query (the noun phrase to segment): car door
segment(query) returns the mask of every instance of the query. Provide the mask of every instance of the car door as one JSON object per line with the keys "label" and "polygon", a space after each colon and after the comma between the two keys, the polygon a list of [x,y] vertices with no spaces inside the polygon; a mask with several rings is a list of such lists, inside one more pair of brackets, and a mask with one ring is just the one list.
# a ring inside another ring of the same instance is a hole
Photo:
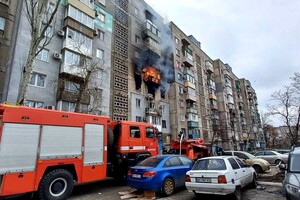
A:
{"label": "car door", "polygon": [[249,184],[250,182],[251,184],[252,178],[252,173],[251,168],[245,165],[243,161],[236,157],[237,158],[235,158],[241,169],[242,176],[242,180],[241,181],[243,184],[242,188],[243,187]]}
{"label": "car door", "polygon": [[268,162],[273,164],[277,158],[276,154],[274,152],[270,151],[265,151],[264,154],[263,159],[267,160]]}
{"label": "car door", "polygon": [[171,176],[175,183],[176,187],[184,185],[185,179],[186,170],[181,161],[182,160],[179,160],[178,156],[175,156],[170,158],[166,161],[165,165],[168,169],[167,175]]}
{"label": "car door", "polygon": [[145,146],[145,150],[150,152],[152,154],[150,155],[154,155],[158,154],[158,147],[156,139],[157,140],[155,133],[154,127],[145,127],[145,134],[143,138],[143,139]]}
{"label": "car door", "polygon": [[236,160],[232,157],[231,157],[229,158],[228,159],[228,160],[232,168],[232,171],[230,171],[231,176],[235,177],[234,178],[234,184],[237,185],[237,183],[241,183],[242,185],[241,179],[242,181],[241,177],[242,179],[242,171]]}

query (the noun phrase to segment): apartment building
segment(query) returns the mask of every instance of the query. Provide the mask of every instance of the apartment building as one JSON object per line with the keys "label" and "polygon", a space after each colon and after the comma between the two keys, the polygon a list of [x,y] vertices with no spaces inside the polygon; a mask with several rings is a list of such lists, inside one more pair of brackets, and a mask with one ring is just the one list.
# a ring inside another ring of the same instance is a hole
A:
{"label": "apartment building", "polygon": [[[220,60],[212,60],[201,48],[201,43],[192,35],[187,35],[172,22],[166,23],[163,17],[142,0],[101,0],[97,1],[83,0],[66,0],[60,2],[55,21],[47,30],[45,38],[51,38],[52,42],[39,53],[34,62],[34,66],[25,100],[25,105],[33,107],[73,111],[79,106],[80,111],[102,115],[108,115],[114,120],[128,120],[148,122],[154,124],[161,133],[164,144],[169,144],[172,139],[176,139],[179,133],[183,133],[186,139],[203,138],[207,144],[212,144],[229,148],[242,149],[255,143],[254,136],[260,127],[256,94],[249,81],[236,77],[231,67]],[[0,1],[0,8],[7,12],[20,13],[16,18],[15,23],[3,21],[8,15],[1,12],[0,19],[0,34],[4,34],[1,27],[5,27],[4,35],[12,35],[15,39],[8,39],[11,43],[7,45],[8,54],[1,54],[1,63],[10,63],[0,74],[6,80],[0,84],[3,89],[2,101],[15,102],[17,98],[18,88],[31,39],[29,25],[23,8],[24,1]],[[50,0],[46,14],[50,15],[56,1]],[[9,34],[6,29],[16,34]],[[84,95],[78,97],[79,92]],[[12,59],[8,62],[7,57]]]}
{"label": "apartment building", "polygon": [[[74,111],[76,102],[78,102],[78,93],[85,83],[88,85],[83,97],[80,98],[80,108],[81,112],[89,112],[97,114],[109,114],[109,99],[105,98],[110,95],[110,88],[108,83],[110,82],[111,54],[112,16],[98,5],[88,0],[69,0],[67,1],[61,1],[56,14],[56,18],[46,31],[44,40],[51,38],[51,42],[38,54],[34,61],[34,66],[24,103],[28,106],[71,111]],[[13,58],[10,72],[6,76],[7,81],[5,86],[7,94],[3,101],[16,102],[20,79],[30,45],[31,38],[30,27],[26,16],[25,9],[21,9],[20,21],[17,33],[15,48],[11,54]],[[46,12],[45,13],[46,18],[51,14],[55,5],[55,1],[50,1]],[[17,3],[22,7],[25,6],[24,0]]]}
{"label": "apartment building", "polygon": [[7,90],[5,87],[6,76],[10,73],[12,66],[11,54],[15,47],[16,35],[19,23],[20,17],[19,13],[21,12],[21,6],[17,1],[5,0],[0,0],[0,101],[5,101],[7,94]]}
{"label": "apartment building", "polygon": [[261,143],[263,143],[263,138],[259,137],[259,133],[261,129],[261,122],[260,115],[258,109],[258,104],[257,97],[256,93],[249,80],[242,78],[236,81],[237,84],[237,88],[240,90],[239,94],[243,100],[243,102],[239,102],[239,108],[241,112],[241,120],[243,136],[244,146],[248,148],[248,147],[253,148],[257,148],[261,147]]}

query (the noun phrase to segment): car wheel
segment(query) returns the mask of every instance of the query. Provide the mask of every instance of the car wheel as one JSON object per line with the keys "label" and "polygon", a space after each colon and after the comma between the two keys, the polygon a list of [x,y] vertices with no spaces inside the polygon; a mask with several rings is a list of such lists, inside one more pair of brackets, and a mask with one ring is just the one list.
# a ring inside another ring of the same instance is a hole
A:
{"label": "car wheel", "polygon": [[283,161],[279,159],[277,159],[276,161],[275,159],[275,164],[278,165]]}
{"label": "car wheel", "polygon": [[236,186],[235,190],[233,194],[233,196],[235,200],[241,200],[241,187],[240,186]]}
{"label": "car wheel", "polygon": [[250,185],[251,188],[256,188],[257,186],[257,178],[255,173],[253,173],[253,179]]}
{"label": "car wheel", "polygon": [[262,173],[263,171],[262,167],[258,165],[253,165],[253,167],[257,174],[258,173]]}
{"label": "car wheel", "polygon": [[169,196],[173,194],[175,189],[175,185],[173,180],[171,178],[167,178],[163,183],[162,189],[163,193],[165,196]]}
{"label": "car wheel", "polygon": [[286,200],[291,200],[288,195],[286,192]]}
{"label": "car wheel", "polygon": [[73,176],[69,171],[62,169],[57,169],[49,172],[43,177],[40,183],[39,190],[39,199],[43,200],[58,199],[67,199],[70,195],[72,193],[74,184],[73,183]]}

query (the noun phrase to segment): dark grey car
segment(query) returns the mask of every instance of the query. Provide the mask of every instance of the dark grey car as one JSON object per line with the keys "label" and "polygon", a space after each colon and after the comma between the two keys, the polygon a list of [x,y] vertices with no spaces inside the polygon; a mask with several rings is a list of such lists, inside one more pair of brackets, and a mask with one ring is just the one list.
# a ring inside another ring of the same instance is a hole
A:
{"label": "dark grey car", "polygon": [[292,151],[290,152],[288,162],[287,164],[282,164],[279,166],[281,170],[282,169],[286,170],[285,178],[283,182],[283,185],[287,200],[299,200],[300,198],[300,147],[296,148]]}

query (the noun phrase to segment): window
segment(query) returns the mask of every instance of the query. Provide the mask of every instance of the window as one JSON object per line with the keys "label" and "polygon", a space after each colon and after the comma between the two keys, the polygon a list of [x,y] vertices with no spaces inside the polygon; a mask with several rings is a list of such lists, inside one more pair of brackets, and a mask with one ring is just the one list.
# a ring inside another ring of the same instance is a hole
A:
{"label": "window", "polygon": [[178,159],[177,157],[173,157],[171,158],[167,161],[166,162],[164,167],[168,167],[177,166],[181,165],[181,163]]}
{"label": "window", "polygon": [[180,114],[180,119],[181,121],[185,121],[185,115],[184,114]]}
{"label": "window", "polygon": [[177,59],[175,62],[175,67],[179,69],[181,69],[180,64],[180,63]]}
{"label": "window", "polygon": [[270,156],[273,155],[277,155],[275,153],[271,152],[264,152],[264,155]]}
{"label": "window", "polygon": [[245,168],[246,166],[240,159],[236,159],[236,160],[240,166],[241,168]]}
{"label": "window", "polygon": [[105,33],[103,31],[99,30],[98,31],[98,35],[100,40],[104,40],[104,37]]}
{"label": "window", "polygon": [[244,159],[245,160],[250,158],[246,155],[242,153],[238,152],[234,152],[234,155],[241,159]]}
{"label": "window", "polygon": [[64,90],[67,91],[75,93],[79,92],[80,86],[80,84],[68,81],[66,81],[65,84]]}
{"label": "window", "polygon": [[194,165],[192,169],[195,170],[226,170],[226,165],[223,159],[206,159],[202,160],[198,160]]}
{"label": "window", "polygon": [[[44,34],[45,37],[51,38],[53,35],[53,30],[52,26],[48,26]],[[46,24],[42,24],[41,28],[41,32],[46,26]]]}
{"label": "window", "polygon": [[188,158],[180,156],[181,157],[179,157],[181,161],[183,164],[184,165],[193,165],[193,161]]}
{"label": "window", "polygon": [[178,44],[179,44],[179,40],[176,36],[175,38],[175,43]]}
{"label": "window", "polygon": [[106,0],[99,0],[99,3],[105,6],[106,4]]}
{"label": "window", "polygon": [[31,75],[31,79],[29,84],[35,86],[44,87],[45,85],[45,81],[46,75],[41,74],[37,73],[32,73]]}
{"label": "window", "polygon": [[183,100],[180,100],[180,107],[184,107],[184,103]]}
{"label": "window", "polygon": [[154,138],[155,137],[154,132],[154,128],[152,127],[147,127],[146,130],[146,138]]}
{"label": "window", "polygon": [[229,158],[228,160],[230,163],[233,169],[239,169],[240,168],[236,161],[237,160],[232,159],[234,158]]}
{"label": "window", "polygon": [[0,18],[0,30],[4,31],[5,25],[5,18],[1,17]]}
{"label": "window", "polygon": [[49,14],[53,14],[51,13],[53,12],[55,8],[55,4],[51,2],[48,4],[47,11],[47,13]]}
{"label": "window", "polygon": [[166,121],[167,120],[162,120],[162,128],[167,128]]}
{"label": "window", "polygon": [[134,14],[137,16],[139,12],[139,11],[135,6],[134,8]]}
{"label": "window", "polygon": [[105,23],[105,14],[104,14],[100,12],[98,16],[98,18],[101,22]]}
{"label": "window", "polygon": [[130,129],[130,137],[133,138],[140,138],[140,132],[139,127],[137,127],[131,126]]}
{"label": "window", "polygon": [[139,108],[141,107],[141,99],[136,99],[136,107]]}
{"label": "window", "polygon": [[[49,50],[45,49],[42,49],[38,54],[36,57],[36,59],[41,60],[47,62],[49,61]],[[38,52],[40,49],[42,48],[38,48]]]}
{"label": "window", "polygon": [[137,51],[135,51],[135,58],[139,58],[139,52]]}
{"label": "window", "polygon": [[[93,18],[92,18],[86,14],[74,7],[70,5],[69,7],[69,11],[68,16],[69,16],[85,25],[93,29],[94,27],[94,22]],[[86,2],[89,4],[90,1]]]}
{"label": "window", "polygon": [[178,86],[179,90],[179,94],[183,94],[183,88],[180,86]]}
{"label": "window", "polygon": [[135,36],[135,43],[140,44],[140,37],[136,35]]}
{"label": "window", "polygon": [[142,117],[140,116],[136,116],[136,122],[142,122]]}
{"label": "window", "polygon": [[176,55],[179,56],[180,56],[180,52],[177,48],[176,50]]}
{"label": "window", "polygon": [[71,102],[69,102],[63,101],[62,104],[62,109],[63,111],[67,111],[74,112],[75,110],[75,103]]}
{"label": "window", "polygon": [[78,67],[80,60],[80,56],[69,51],[65,51],[65,63],[68,65],[77,65]]}
{"label": "window", "polygon": [[96,57],[100,59],[103,59],[104,57],[104,50],[100,49],[97,49],[96,52]]}
{"label": "window", "polygon": [[178,73],[178,79],[179,81],[183,81],[183,75],[180,73]]}
{"label": "window", "polygon": [[25,100],[24,103],[25,106],[36,108],[43,108],[44,107],[44,103],[42,102],[35,101]]}

